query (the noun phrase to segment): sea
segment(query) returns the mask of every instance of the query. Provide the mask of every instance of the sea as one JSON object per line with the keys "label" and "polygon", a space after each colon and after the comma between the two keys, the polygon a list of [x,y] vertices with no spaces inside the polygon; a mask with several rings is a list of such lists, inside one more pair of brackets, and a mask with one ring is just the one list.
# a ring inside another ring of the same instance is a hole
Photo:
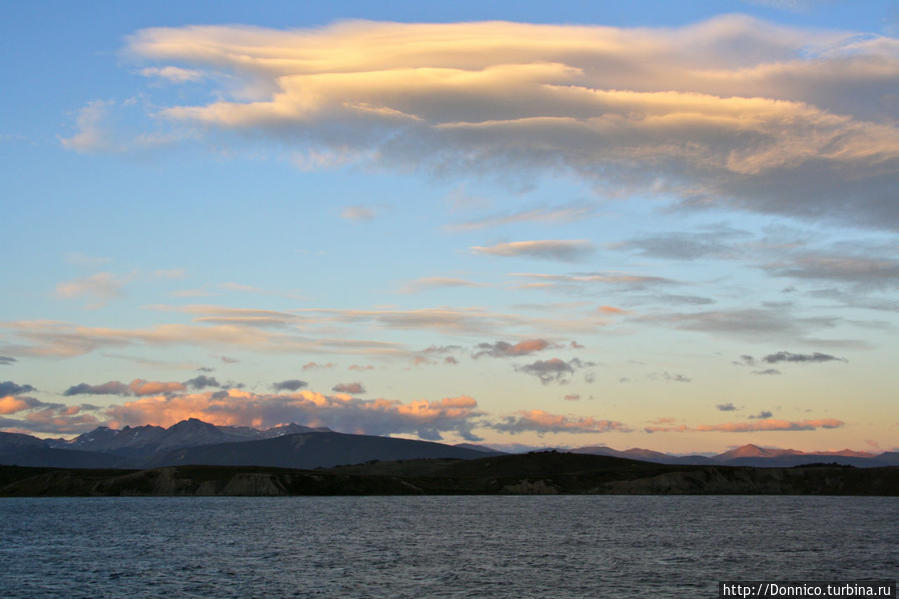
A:
{"label": "sea", "polygon": [[0,598],[271,598],[304,597],[391,598],[717,598],[718,580],[833,580],[896,579],[899,570],[899,499],[882,497],[746,496],[430,496],[422,497],[297,497],[263,498],[208,497],[108,498],[0,498]]}

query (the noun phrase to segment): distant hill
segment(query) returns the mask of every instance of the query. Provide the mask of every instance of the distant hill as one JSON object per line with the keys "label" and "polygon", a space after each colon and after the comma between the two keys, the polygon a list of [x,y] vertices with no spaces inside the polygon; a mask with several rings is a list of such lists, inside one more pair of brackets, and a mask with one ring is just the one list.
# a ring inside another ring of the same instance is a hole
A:
{"label": "distant hill", "polygon": [[[764,494],[899,495],[899,467],[857,469],[846,466],[805,466],[793,468],[760,468],[717,466],[670,465],[585,454],[541,452],[463,460],[445,458],[397,461],[379,461],[325,469],[307,470],[252,466],[180,466],[130,471],[115,470],[0,467],[0,496],[267,495],[548,494]],[[283,441],[294,442],[305,435],[284,437]]]}
{"label": "distant hill", "polygon": [[572,452],[645,460],[656,463],[690,465],[715,464],[737,466],[770,467],[790,467],[809,464],[828,463],[861,467],[877,467],[899,465],[899,452],[886,452],[879,455],[851,450],[836,451],[816,453],[806,453],[798,450],[765,448],[752,444],[748,444],[714,456],[689,455],[683,456],[664,453],[646,449],[634,448],[622,451],[603,446],[592,446],[577,448]]}
{"label": "distant hill", "polygon": [[263,440],[200,446],[181,449],[155,456],[148,465],[161,466],[192,464],[217,465],[248,465],[293,468],[306,468],[329,467],[344,464],[356,464],[373,460],[405,460],[425,458],[443,458],[472,459],[484,457],[483,451],[431,442],[375,436],[345,434],[332,432],[320,432],[289,435]]}
{"label": "distant hill", "polygon": [[[405,460],[425,458],[448,458],[471,459],[505,454],[491,447],[468,443],[453,445],[395,438],[337,433],[329,429],[290,424],[263,430],[247,427],[217,426],[191,417],[168,428],[150,425],[117,429],[100,427],[69,441],[61,439],[39,439],[29,435],[0,432],[0,464],[76,468],[142,468],[190,464],[272,466],[294,468],[313,468],[367,462],[373,460]],[[899,452],[886,452],[879,455],[850,450],[807,454],[797,450],[764,448],[752,443],[714,456],[669,454],[642,448],[619,450],[604,446],[591,446],[572,449],[571,453],[621,458],[668,465],[718,465],[768,467],[789,467],[807,464],[823,463],[868,467],[899,465]]]}

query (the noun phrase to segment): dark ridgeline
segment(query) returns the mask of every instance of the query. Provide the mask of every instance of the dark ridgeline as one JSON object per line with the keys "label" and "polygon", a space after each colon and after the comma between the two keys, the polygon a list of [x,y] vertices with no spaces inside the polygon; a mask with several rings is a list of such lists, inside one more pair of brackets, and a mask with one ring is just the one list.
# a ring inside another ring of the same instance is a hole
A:
{"label": "dark ridgeline", "polygon": [[285,469],[260,466],[226,466],[190,465],[131,471],[115,470],[36,468],[0,465],[0,496],[242,495],[251,496],[317,495],[500,494],[719,494],[899,495],[899,467],[857,468],[832,464],[810,465],[792,468],[763,468],[720,466],[670,465],[603,456],[548,452],[461,459],[442,458],[384,461],[309,470]]}
{"label": "dark ridgeline", "polygon": [[220,427],[191,418],[167,428],[146,426],[115,430],[102,427],[71,440],[41,440],[24,434],[0,433],[0,484],[0,495],[180,495],[399,494],[516,494],[527,493],[734,494],[846,494],[899,495],[899,456],[895,452],[873,455],[848,451],[826,454],[807,454],[794,450],[774,450],[748,445],[714,456],[675,456],[643,449],[620,451],[605,447],[584,447],[568,452],[546,452],[506,455],[487,447],[469,444],[456,445],[376,436],[345,434],[293,424],[260,431],[247,427]]}

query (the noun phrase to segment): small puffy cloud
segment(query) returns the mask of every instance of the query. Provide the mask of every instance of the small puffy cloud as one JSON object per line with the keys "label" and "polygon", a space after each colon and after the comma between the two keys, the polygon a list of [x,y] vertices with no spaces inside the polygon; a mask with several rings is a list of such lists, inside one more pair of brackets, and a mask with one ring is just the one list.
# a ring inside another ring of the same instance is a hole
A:
{"label": "small puffy cloud", "polygon": [[528,355],[545,349],[550,347],[550,343],[543,339],[527,339],[514,344],[502,341],[498,341],[494,343],[479,343],[476,347],[473,356],[475,358],[486,356],[497,358],[514,357]]}
{"label": "small puffy cloud", "polygon": [[31,385],[27,384],[21,385],[17,384],[12,381],[0,382],[0,396],[17,395],[37,391],[37,389]]}
{"label": "small puffy cloud", "polygon": [[222,387],[215,378],[204,375],[200,375],[196,377],[186,381],[183,383],[186,388],[197,390],[201,390],[207,387]]}
{"label": "small puffy cloud", "polygon": [[308,362],[300,368],[304,371],[310,370],[327,369],[331,369],[337,366],[336,364],[331,362],[327,363]]}
{"label": "small puffy cloud", "polygon": [[569,401],[577,401],[581,399],[581,396],[578,394],[568,394],[563,397],[564,400]]}
{"label": "small puffy cloud", "polygon": [[140,74],[146,77],[150,77],[163,79],[173,83],[181,83],[198,81],[204,78],[204,74],[200,71],[172,66],[167,66],[163,67],[148,67],[141,70]]}
{"label": "small puffy cloud", "polygon": [[538,241],[524,241],[501,243],[491,246],[474,246],[470,248],[474,253],[508,257],[518,257],[522,256],[567,262],[577,261],[593,253],[595,249],[592,243],[586,240],[542,240]]}
{"label": "small puffy cloud", "polygon": [[582,433],[631,432],[628,428],[620,422],[597,419],[590,417],[580,417],[551,414],[541,410],[520,411],[516,415],[507,417],[490,425],[493,429],[502,432],[515,434],[532,431],[541,436],[546,433]]}
{"label": "small puffy cloud", "polygon": [[0,414],[7,415],[16,413],[30,408],[29,404],[24,399],[9,395],[4,397],[0,397]]}
{"label": "small puffy cloud", "polygon": [[360,372],[364,371],[373,370],[375,367],[372,365],[367,365],[353,364],[348,367],[348,370],[353,371],[360,371]]}
{"label": "small puffy cloud", "polygon": [[790,421],[767,418],[749,422],[741,422],[691,426],[684,425],[676,426],[651,426],[644,429],[646,433],[665,432],[746,432],[783,431],[811,431],[821,428],[830,429],[842,427],[845,423],[835,419],[817,419],[797,421]]}
{"label": "small puffy cloud", "polygon": [[773,364],[785,362],[792,363],[820,363],[832,361],[840,361],[844,362],[848,361],[844,358],[818,352],[810,354],[798,354],[785,351],[780,351],[769,355],[762,358],[762,361],[769,364]]}
{"label": "small puffy cloud", "polygon": [[598,308],[599,313],[610,315],[621,315],[626,314],[629,312],[617,307],[607,305],[603,305]]}
{"label": "small puffy cloud", "polygon": [[63,396],[71,396],[84,394],[93,395],[115,395],[124,396],[132,394],[131,388],[127,385],[118,381],[109,381],[109,382],[97,385],[93,385],[86,383],[81,383],[70,387],[64,391]]}
{"label": "small puffy cloud", "polygon": [[595,366],[594,362],[584,362],[577,358],[574,358],[566,362],[558,358],[554,358],[547,360],[538,360],[530,364],[518,367],[515,370],[538,377],[541,383],[545,385],[555,382],[556,383],[564,384],[568,382],[568,378],[577,370],[586,367]]}
{"label": "small puffy cloud", "polygon": [[719,411],[736,411],[737,407],[732,403],[728,402],[729,403],[721,404],[717,404],[716,407]]}
{"label": "small puffy cloud", "polygon": [[104,306],[108,301],[123,296],[122,289],[127,281],[108,272],[100,272],[85,278],[59,283],[56,287],[56,295],[61,298],[70,299],[87,297],[90,301],[85,308],[94,309]]}
{"label": "small puffy cloud", "polygon": [[453,365],[458,365],[459,363],[458,359],[452,356],[447,356],[443,359],[444,364]]}
{"label": "small puffy cloud", "polygon": [[171,382],[149,381],[141,379],[135,379],[128,386],[134,394],[138,396],[156,395],[184,391],[186,388],[184,384],[179,382]]}
{"label": "small puffy cloud", "polygon": [[16,358],[11,357],[7,356],[0,356],[0,365],[11,365],[17,362]]}
{"label": "small puffy cloud", "polygon": [[336,385],[332,388],[332,391],[340,393],[355,394],[361,394],[366,392],[362,384],[358,382],[353,382],[351,383],[340,383]]}
{"label": "small puffy cloud", "polygon": [[359,205],[345,207],[341,212],[341,218],[356,222],[361,222],[370,221],[374,219],[377,213],[376,209],[373,206]]}
{"label": "small puffy cloud", "polygon": [[767,410],[763,410],[756,415],[750,415],[749,418],[752,419],[758,419],[762,420],[769,419],[773,416],[772,412]]}
{"label": "small puffy cloud", "polygon": [[692,381],[692,379],[682,374],[670,373],[666,371],[648,374],[648,378],[652,380],[657,380],[671,382],[675,382],[688,383]]}
{"label": "small puffy cloud", "polygon": [[297,391],[308,386],[308,382],[298,379],[291,379],[273,383],[271,387],[277,391]]}

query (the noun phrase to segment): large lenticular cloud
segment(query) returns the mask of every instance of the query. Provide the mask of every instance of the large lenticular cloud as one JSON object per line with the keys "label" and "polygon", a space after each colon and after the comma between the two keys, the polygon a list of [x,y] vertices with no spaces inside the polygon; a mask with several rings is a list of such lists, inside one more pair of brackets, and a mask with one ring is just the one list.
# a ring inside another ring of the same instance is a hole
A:
{"label": "large lenticular cloud", "polygon": [[183,64],[213,83],[215,73],[228,73],[229,87],[215,90],[223,100],[204,105],[167,107],[161,114],[175,121],[275,138],[320,158],[322,150],[390,167],[522,175],[534,169],[575,172],[608,193],[660,192],[692,205],[727,205],[753,211],[890,228],[899,227],[899,208],[893,198],[899,182],[899,105],[894,94],[899,80],[899,41],[892,38],[782,27],[741,16],[727,16],[679,29],[623,29],[607,27],[538,25],[501,22],[434,24],[346,22],[319,29],[285,31],[242,27],[192,27],[143,29],[130,38],[129,50],[142,58]]}

